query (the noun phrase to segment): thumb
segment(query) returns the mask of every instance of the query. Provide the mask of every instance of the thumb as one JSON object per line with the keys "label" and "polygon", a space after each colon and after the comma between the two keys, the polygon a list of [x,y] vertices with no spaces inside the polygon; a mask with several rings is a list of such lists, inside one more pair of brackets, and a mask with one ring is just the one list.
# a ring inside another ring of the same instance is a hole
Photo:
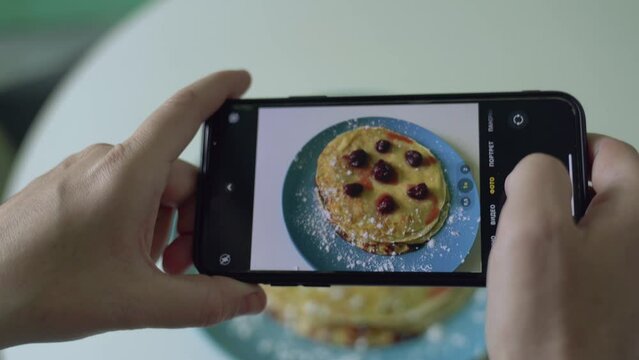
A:
{"label": "thumb", "polygon": [[264,309],[266,302],[265,294],[260,286],[244,283],[227,277],[199,275],[173,275],[159,274],[154,284],[149,283],[147,298],[142,321],[144,326],[174,328],[178,327],[209,326],[232,318],[241,315],[257,313]]}
{"label": "thumb", "polygon": [[[536,286],[543,271],[548,268],[544,265],[553,252],[553,245],[560,245],[566,234],[576,227],[572,219],[570,201],[572,189],[567,171],[562,163],[551,156],[540,154],[534,154],[526,157],[516,166],[506,180],[505,187],[507,198],[499,217],[495,241],[490,251],[487,271],[488,311],[493,314],[500,313],[503,309],[495,310],[495,305],[503,302],[494,299],[504,296],[504,293],[517,294],[527,294],[532,287]],[[497,322],[495,316],[489,316],[492,322]]]}
{"label": "thumb", "polygon": [[145,120],[130,138],[124,142],[132,146],[147,159],[171,162],[175,160],[194,137],[202,122],[214,113],[223,103],[228,98],[236,98],[242,95],[249,87],[251,79],[249,74],[245,71],[222,71],[207,76],[181,89]]}
{"label": "thumb", "polygon": [[530,236],[537,236],[548,237],[548,232],[552,232],[564,224],[574,224],[572,217],[571,207],[572,185],[565,166],[556,158],[543,154],[532,154],[521,160],[508,177],[505,183],[506,201],[500,215],[497,232],[498,243],[505,237],[509,241],[528,241]]}
{"label": "thumb", "polygon": [[[507,198],[500,215],[497,227],[496,240],[490,252],[487,273],[487,295],[486,336],[489,350],[495,350],[504,335],[523,330],[537,314],[528,310],[535,308],[549,308],[558,304],[551,299],[559,295],[548,296],[549,289],[558,284],[566,286],[556,272],[558,264],[557,254],[565,245],[570,244],[568,234],[576,228],[572,219],[570,202],[572,190],[569,176],[564,165],[554,157],[542,154],[532,154],[521,160],[506,179],[505,188]],[[548,282],[554,284],[545,286]]]}

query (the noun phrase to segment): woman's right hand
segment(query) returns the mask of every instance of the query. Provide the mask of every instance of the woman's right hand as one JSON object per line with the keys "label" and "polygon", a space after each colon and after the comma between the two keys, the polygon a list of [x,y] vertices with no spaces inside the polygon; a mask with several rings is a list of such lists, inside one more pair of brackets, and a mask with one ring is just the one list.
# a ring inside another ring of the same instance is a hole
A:
{"label": "woman's right hand", "polygon": [[596,194],[582,219],[576,225],[571,215],[571,183],[565,168],[559,161],[549,156],[537,154],[528,156],[517,165],[506,181],[507,200],[500,215],[495,244],[490,255],[487,280],[488,300],[486,334],[490,359],[639,359],[639,233],[639,155],[633,147],[620,141],[600,135],[592,135],[589,139],[592,162],[592,183]]}

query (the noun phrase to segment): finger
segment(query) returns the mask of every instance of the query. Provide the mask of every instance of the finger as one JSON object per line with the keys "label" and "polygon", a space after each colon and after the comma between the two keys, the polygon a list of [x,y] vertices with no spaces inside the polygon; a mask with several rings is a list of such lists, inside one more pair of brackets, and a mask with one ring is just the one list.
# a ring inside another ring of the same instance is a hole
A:
{"label": "finger", "polygon": [[243,283],[226,277],[198,275],[175,275],[157,274],[155,280],[149,283],[147,297],[154,300],[145,303],[143,325],[151,327],[173,327],[206,326],[218,323],[236,316],[263,311],[266,301],[266,297],[260,286]]}
{"label": "finger", "polygon": [[163,259],[163,267],[164,271],[170,274],[180,274],[185,272],[193,263],[193,236],[189,234],[179,236],[164,250]]}
{"label": "finger", "polygon": [[195,204],[196,200],[195,196],[191,196],[179,207],[178,214],[177,228],[179,235],[166,249],[163,256],[163,267],[166,272],[173,274],[177,274],[182,273],[192,265],[193,261],[193,238],[195,211]]}
{"label": "finger", "polygon": [[145,120],[144,122],[125,143],[133,148],[135,152],[149,159],[170,162],[174,161],[189,143],[199,128],[200,124],[217,110],[227,98],[233,98],[238,97],[244,93],[250,84],[250,75],[245,71],[224,71],[209,75],[182,89],[175,94]]}
{"label": "finger", "polygon": [[88,162],[92,165],[102,158],[113,148],[113,145],[104,143],[96,143],[89,146],[78,152],[71,155],[66,158],[54,168],[50,170],[47,174],[55,172],[63,172],[67,171],[73,166],[80,163],[84,162]]}
{"label": "finger", "polygon": [[612,228],[622,229],[628,227],[628,223],[635,224],[637,215],[632,210],[639,198],[634,188],[639,176],[639,156],[633,147],[625,143],[603,135],[595,134],[589,134],[589,149],[592,162],[592,183],[596,194],[591,201],[585,214],[579,223],[580,227],[593,229],[602,228],[608,231]]}
{"label": "finger", "polygon": [[194,195],[188,199],[180,206],[178,219],[177,228],[179,234],[192,234],[194,230],[195,225],[196,199]]}
{"label": "finger", "polygon": [[568,173],[563,164],[555,158],[542,154],[532,154],[523,159],[514,169],[508,177],[505,184],[507,199],[502,209],[499,220],[497,234],[498,242],[505,238],[514,240],[538,235],[546,237],[547,234],[539,234],[540,231],[552,231],[560,226],[573,223],[571,211],[571,205],[572,187]]}
{"label": "finger", "polygon": [[[197,183],[197,175],[198,169],[194,166],[179,159],[171,164],[166,186],[161,198],[161,204],[156,223],[151,249],[151,257],[155,262],[162,253],[169,239],[168,238],[172,223],[175,208],[179,207],[179,218],[182,217],[183,209],[183,203],[187,202],[192,199],[188,206],[194,208],[194,202]],[[189,232],[193,231],[192,225]],[[187,264],[184,269],[191,265]]]}
{"label": "finger", "polygon": [[624,189],[632,187],[634,189],[639,173],[639,156],[636,149],[630,145],[621,141],[599,134],[590,134],[588,138],[589,142],[589,150],[592,161],[592,181],[594,190],[598,193],[602,193],[610,189],[619,187]]}
{"label": "finger", "polygon": [[161,198],[161,203],[166,206],[178,207],[189,198],[195,194],[197,185],[198,168],[182,160],[179,159],[172,163],[171,166],[164,191]]}
{"label": "finger", "polygon": [[172,220],[173,220],[174,208],[165,206],[160,206],[158,212],[154,229],[153,238],[150,247],[149,255],[154,262],[158,260],[164,249],[169,239],[169,234],[171,230]]}

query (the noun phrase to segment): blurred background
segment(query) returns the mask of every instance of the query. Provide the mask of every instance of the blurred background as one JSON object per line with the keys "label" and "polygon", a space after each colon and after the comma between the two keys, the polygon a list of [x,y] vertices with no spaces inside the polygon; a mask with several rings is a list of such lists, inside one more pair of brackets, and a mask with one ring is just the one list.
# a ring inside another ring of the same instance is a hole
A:
{"label": "blurred background", "polygon": [[49,94],[67,72],[95,41],[121,19],[144,3],[145,0],[76,1],[70,0],[51,1],[47,0],[0,0],[0,194],[3,193],[5,182],[15,154],[33,120]]}

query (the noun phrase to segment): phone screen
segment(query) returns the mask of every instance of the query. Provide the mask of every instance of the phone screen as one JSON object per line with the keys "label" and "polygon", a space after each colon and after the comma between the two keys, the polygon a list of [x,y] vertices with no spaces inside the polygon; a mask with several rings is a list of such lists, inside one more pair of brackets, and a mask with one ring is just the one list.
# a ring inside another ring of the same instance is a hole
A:
{"label": "phone screen", "polygon": [[[199,225],[206,235],[198,248],[212,272],[268,274],[312,273],[333,274],[359,273],[446,274],[442,278],[482,279],[485,273],[500,210],[504,201],[503,182],[515,164],[528,153],[543,152],[554,155],[564,163],[578,192],[582,190],[583,151],[582,124],[573,104],[561,99],[515,99],[444,100],[386,100],[345,102],[341,100],[289,101],[239,101],[224,107],[208,124],[201,191]],[[572,210],[575,216],[582,208],[582,198],[578,196],[578,211]]]}

